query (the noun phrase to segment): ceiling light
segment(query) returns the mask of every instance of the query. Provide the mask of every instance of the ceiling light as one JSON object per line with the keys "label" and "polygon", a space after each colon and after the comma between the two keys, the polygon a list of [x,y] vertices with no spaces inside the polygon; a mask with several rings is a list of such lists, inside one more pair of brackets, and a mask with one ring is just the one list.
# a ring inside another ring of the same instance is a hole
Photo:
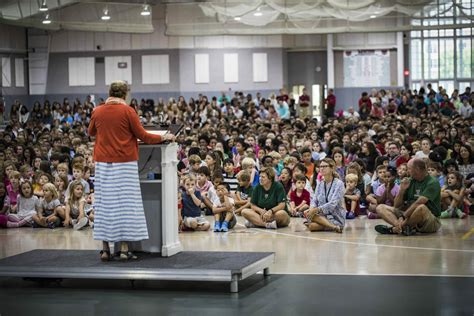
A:
{"label": "ceiling light", "polygon": [[51,24],[51,21],[49,17],[49,13],[48,15],[47,13],[43,21],[42,20],[42,24]]}
{"label": "ceiling light", "polygon": [[260,13],[260,7],[258,7],[257,10],[253,15],[257,17],[262,16],[263,15],[261,11]]}
{"label": "ceiling light", "polygon": [[375,15],[371,15],[370,18],[373,18],[371,19],[378,17]]}
{"label": "ceiling light", "polygon": [[241,19],[241,17],[234,17],[235,22],[236,21],[240,21]]}
{"label": "ceiling light", "polygon": [[144,4],[143,9],[141,13],[142,16],[149,16],[151,13],[149,5],[145,5]]}
{"label": "ceiling light", "polygon": [[108,12],[108,9],[105,9],[104,12],[103,16],[100,18],[104,21],[107,21],[111,19],[111,18]]}
{"label": "ceiling light", "polygon": [[39,11],[43,12],[48,11],[48,7],[46,3],[46,0],[43,0],[42,3],[39,8]]}

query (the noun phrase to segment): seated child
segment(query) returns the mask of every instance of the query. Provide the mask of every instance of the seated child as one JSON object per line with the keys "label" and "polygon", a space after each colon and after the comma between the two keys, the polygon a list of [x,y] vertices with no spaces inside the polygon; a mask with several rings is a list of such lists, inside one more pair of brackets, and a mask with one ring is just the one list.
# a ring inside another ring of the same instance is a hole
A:
{"label": "seated child", "polygon": [[385,178],[385,173],[387,169],[387,165],[386,167],[384,164],[377,166],[372,182],[372,191],[370,192],[374,193],[377,192],[378,187],[383,184],[383,180],[381,180]]}
{"label": "seated child", "polygon": [[199,192],[203,201],[203,207],[206,211],[206,215],[213,215],[212,210],[213,205],[217,198],[217,194],[213,183],[209,180],[210,176],[210,172],[207,166],[203,166],[199,168],[197,176],[197,180],[195,184],[195,190]]}
{"label": "seated child", "polygon": [[194,175],[196,178],[200,167],[201,167],[202,161],[199,155],[193,154],[195,155],[191,155],[188,160],[189,162],[188,170],[188,174]]}
{"label": "seated child", "polygon": [[229,191],[233,194],[235,193],[238,187],[238,181],[235,174],[234,173],[234,163],[232,159],[229,158],[224,161],[224,175],[223,173],[225,183],[228,183],[230,188]]}
{"label": "seated child", "polygon": [[68,178],[68,182],[70,182],[73,180],[73,176],[69,174],[69,167],[67,163],[59,163],[57,167],[57,175],[60,175],[65,176]]}
{"label": "seated child", "polygon": [[11,228],[16,228],[26,226],[31,226],[33,222],[32,216],[36,214],[36,207],[39,201],[37,197],[33,193],[33,188],[31,182],[26,179],[20,186],[20,193],[17,198],[17,214],[8,214],[6,227]]}
{"label": "seated child", "polygon": [[62,205],[65,205],[66,188],[68,187],[69,183],[68,179],[66,176],[57,174],[54,179],[54,184],[57,190],[59,195],[59,199]]}
{"label": "seated child", "polygon": [[256,164],[254,159],[247,157],[242,160],[242,170],[246,170],[250,173],[251,177],[251,182],[253,187],[254,187],[259,184],[259,173],[257,169],[256,168]]}
{"label": "seated child", "polygon": [[310,194],[305,188],[307,179],[306,179],[305,175],[301,174],[297,174],[294,178],[295,178],[296,184],[295,183],[296,188],[290,192],[289,196],[290,198],[290,208],[289,206],[290,215],[294,217],[303,217],[304,211],[308,209],[310,204]]}
{"label": "seated child", "polygon": [[193,175],[189,174],[184,176],[182,181],[183,187],[181,191],[182,197],[182,208],[181,212],[182,220],[182,225],[189,230],[202,231],[207,231],[210,227],[210,223],[206,219],[201,213],[201,207],[204,207],[204,203],[202,201],[202,197],[200,191],[196,190],[196,179]]}
{"label": "seated child", "polygon": [[400,185],[402,179],[406,177],[408,177],[408,170],[407,163],[402,163],[404,164],[399,165],[397,169],[397,178],[395,182],[396,184]]}
{"label": "seated child", "polygon": [[[86,180],[83,179],[84,171],[84,165],[78,162],[76,162],[73,166],[73,179],[81,182],[84,188],[84,194],[87,195],[90,193],[90,189],[89,185]],[[71,182],[68,187],[66,191],[66,200],[68,197],[68,195],[70,191]]]}
{"label": "seated child", "polygon": [[[306,172],[306,168],[304,164],[302,163],[297,163],[292,172],[293,182],[291,190],[295,190],[296,188],[296,177],[298,177],[298,175],[303,175],[305,176]],[[306,179],[305,189],[310,193],[310,197],[314,192],[314,191],[311,186],[311,182],[305,177]]]}
{"label": "seated child", "polygon": [[462,211],[463,205],[464,196],[463,179],[462,175],[456,171],[448,172],[446,185],[442,188],[441,193],[441,200],[442,212],[440,216],[442,218],[448,218],[457,216],[459,218],[465,218],[467,214]]}
{"label": "seated child", "polygon": [[379,218],[375,211],[376,207],[380,204],[384,204],[390,206],[394,205],[395,198],[398,194],[400,189],[399,185],[395,183],[398,172],[395,167],[388,167],[386,171],[387,172],[383,172],[384,178],[380,179],[381,181],[381,185],[379,185],[376,192],[367,196],[367,200],[370,204],[369,203],[368,219],[375,219]]}
{"label": "seated child", "polygon": [[65,215],[64,226],[66,227],[73,226],[74,230],[80,230],[88,224],[88,218],[85,212],[85,205],[86,201],[84,197],[84,187],[80,180],[74,180],[69,186],[69,192],[65,207]]}
{"label": "seated child", "polygon": [[35,182],[33,185],[34,195],[35,195],[40,198],[42,198],[44,196],[43,187],[46,183],[50,183],[50,177],[47,173],[40,171],[36,173],[35,178]]}
{"label": "seated child", "polygon": [[235,210],[235,214],[240,215],[242,210],[246,208],[250,208],[250,203],[251,197],[253,190],[250,180],[250,174],[247,170],[242,170],[237,174],[238,186],[237,191],[235,195],[235,206],[238,208]]}
{"label": "seated child", "polygon": [[440,187],[443,187],[444,185],[443,167],[440,162],[429,161],[428,166],[428,174],[434,177],[439,181]]}
{"label": "seated child", "polygon": [[34,222],[33,227],[48,227],[52,229],[60,225],[62,215],[64,216],[65,211],[58,198],[58,193],[55,187],[52,183],[46,183],[43,187],[44,194],[44,198],[40,200],[37,210],[37,214],[33,215]]}
{"label": "seated child", "polygon": [[345,207],[348,212],[346,214],[346,219],[354,219],[359,212],[359,202],[361,195],[361,191],[357,187],[358,180],[358,176],[352,173],[348,173],[345,178],[346,184],[346,189],[344,197],[345,201]]}
{"label": "seated child", "polygon": [[228,184],[224,183],[221,183],[216,186],[217,195],[219,200],[214,203],[213,208],[214,217],[215,221],[214,226],[214,232],[226,232],[237,224],[237,220],[233,212],[234,208],[234,200],[229,197]]}
{"label": "seated child", "polygon": [[6,198],[4,202],[4,208],[5,212],[13,213],[17,213],[17,200],[20,193],[20,173],[17,171],[11,171],[9,175],[10,184],[6,186],[6,191],[7,193]]}
{"label": "seated child", "polygon": [[21,175],[21,181],[32,181],[31,174],[32,176],[32,167],[27,164],[23,165],[19,168],[19,171]]}

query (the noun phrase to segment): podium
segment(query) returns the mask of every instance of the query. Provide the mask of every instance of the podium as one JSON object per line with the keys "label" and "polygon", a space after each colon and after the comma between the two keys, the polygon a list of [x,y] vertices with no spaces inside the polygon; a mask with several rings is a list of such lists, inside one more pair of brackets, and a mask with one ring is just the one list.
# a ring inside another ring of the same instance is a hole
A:
{"label": "podium", "polygon": [[144,210],[148,229],[149,239],[137,242],[130,242],[130,250],[140,252],[159,253],[164,257],[172,256],[182,251],[182,247],[178,235],[178,196],[177,155],[178,147],[176,143],[168,144],[156,144],[152,145],[144,144],[139,144],[139,159],[138,163],[140,184]]}

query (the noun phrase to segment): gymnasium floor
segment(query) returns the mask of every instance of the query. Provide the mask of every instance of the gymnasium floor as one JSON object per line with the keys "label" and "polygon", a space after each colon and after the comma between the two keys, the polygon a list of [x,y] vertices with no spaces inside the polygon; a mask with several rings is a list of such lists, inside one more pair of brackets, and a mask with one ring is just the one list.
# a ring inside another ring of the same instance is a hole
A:
{"label": "gymnasium floor", "polygon": [[[363,217],[349,221],[343,234],[328,232],[313,233],[307,232],[296,232],[290,227],[274,231],[261,229],[245,229],[241,217],[236,228],[228,233],[198,232],[181,233],[180,238],[185,250],[204,251],[272,251],[276,253],[276,263],[271,267],[272,277],[264,280],[262,275],[257,275],[241,283],[241,293],[229,295],[227,284],[200,284],[185,282],[169,283],[141,282],[133,289],[127,281],[74,280],[42,287],[35,283],[8,278],[0,279],[0,315],[30,314],[35,310],[50,311],[59,296],[57,312],[68,309],[85,314],[110,310],[120,314],[130,314],[135,305],[141,313],[159,309],[174,314],[202,313],[207,315],[232,312],[285,314],[296,312],[300,314],[312,314],[317,311],[327,314],[367,314],[367,310],[376,313],[441,314],[473,314],[474,277],[474,231],[471,218],[463,220],[455,219],[443,220],[443,227],[439,234],[407,237],[386,235],[378,235],[372,228],[382,220],[369,220]],[[35,249],[100,249],[100,243],[92,240],[92,230],[77,231],[61,228],[55,230],[23,228],[23,229],[0,229],[0,258]],[[31,305],[18,304],[28,295]]]}

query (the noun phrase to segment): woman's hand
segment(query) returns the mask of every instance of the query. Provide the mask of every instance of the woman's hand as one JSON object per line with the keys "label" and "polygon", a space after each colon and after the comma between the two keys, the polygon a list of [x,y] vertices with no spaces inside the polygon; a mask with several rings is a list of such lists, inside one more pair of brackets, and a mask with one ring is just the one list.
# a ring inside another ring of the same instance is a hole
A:
{"label": "woman's hand", "polygon": [[311,220],[314,216],[319,214],[319,208],[314,208],[304,211],[304,214],[306,218],[310,221],[311,221]]}

